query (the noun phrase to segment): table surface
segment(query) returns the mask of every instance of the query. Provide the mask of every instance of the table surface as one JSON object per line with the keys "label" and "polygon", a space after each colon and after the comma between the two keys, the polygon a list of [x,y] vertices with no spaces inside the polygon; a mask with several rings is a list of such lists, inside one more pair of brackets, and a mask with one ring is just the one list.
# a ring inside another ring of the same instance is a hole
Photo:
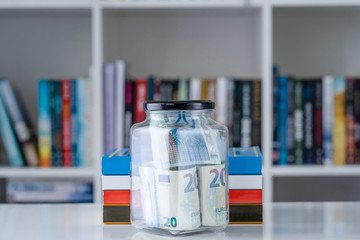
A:
{"label": "table surface", "polygon": [[130,239],[134,240],[177,239],[195,239],[218,240],[245,239],[290,239],[309,240],[314,239],[319,240],[324,239],[328,240],[335,239],[360,239],[360,203],[349,203],[339,202],[327,203],[284,203],[264,204],[264,224],[230,225],[225,231],[204,233],[181,237],[161,236],[146,232],[138,231],[130,225],[102,225],[102,206],[95,204],[54,204],[20,205],[0,204],[0,239],[12,240],[21,239],[63,239],[84,239],[88,240],[95,239]]}

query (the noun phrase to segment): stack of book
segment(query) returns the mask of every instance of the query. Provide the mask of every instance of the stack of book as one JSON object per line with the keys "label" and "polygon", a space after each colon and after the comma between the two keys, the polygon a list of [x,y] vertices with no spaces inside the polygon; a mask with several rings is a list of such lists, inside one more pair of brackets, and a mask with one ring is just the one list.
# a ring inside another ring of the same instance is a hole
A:
{"label": "stack of book", "polygon": [[93,188],[91,183],[84,182],[56,181],[43,181],[35,180],[21,179],[13,180],[11,179],[6,181],[6,202],[10,203],[76,203],[93,202]]}
{"label": "stack of book", "polygon": [[15,167],[27,165],[28,166],[38,166],[39,161],[36,144],[36,137],[30,120],[25,108],[24,102],[23,102],[18,90],[13,83],[5,79],[1,79],[0,82],[0,166],[10,166]]}
{"label": "stack of book", "polygon": [[216,106],[213,117],[216,121],[228,126],[230,138],[229,145],[236,147],[261,146],[261,81],[256,79],[242,79],[231,77],[197,78],[164,78],[153,76],[146,78],[130,79],[126,77],[125,65],[124,61],[120,60],[115,63],[106,63],[104,66],[104,85],[103,89],[104,101],[104,152],[120,146],[129,147],[129,141],[130,127],[134,124],[143,121],[146,117],[143,107],[143,103],[148,100],[162,101],[169,100],[211,100],[215,102]]}
{"label": "stack of book", "polygon": [[326,76],[321,78],[305,79],[301,79],[285,76],[277,76],[275,71],[274,108],[274,149],[273,154],[274,164],[284,165],[289,164],[322,164],[331,165],[360,164],[360,79],[340,77]]}
{"label": "stack of book", "polygon": [[[263,219],[262,214],[262,156],[258,147],[251,147],[247,148],[229,148],[229,187],[230,223],[262,223]],[[103,222],[107,224],[115,224],[130,223],[130,153],[129,149],[113,149],[102,157],[102,178],[103,200]],[[132,193],[134,198],[133,203],[140,206],[140,201],[137,201],[137,191]]]}
{"label": "stack of book", "polygon": [[57,167],[61,166],[66,167],[91,166],[91,152],[90,154],[91,145],[91,86],[89,81],[84,79],[63,79],[61,80],[41,80],[39,83],[39,102],[38,134],[39,150],[40,166],[45,167]]}

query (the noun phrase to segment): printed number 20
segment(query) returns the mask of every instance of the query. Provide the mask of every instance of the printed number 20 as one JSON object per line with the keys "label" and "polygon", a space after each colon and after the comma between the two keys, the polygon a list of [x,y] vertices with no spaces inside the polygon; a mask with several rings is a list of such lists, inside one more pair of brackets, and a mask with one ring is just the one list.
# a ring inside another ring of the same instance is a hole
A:
{"label": "printed number 20", "polygon": [[189,173],[185,175],[184,174],[184,178],[189,178],[189,182],[188,183],[184,190],[185,193],[194,191],[194,186],[193,188],[192,183],[194,183],[195,189],[198,189],[197,176],[197,172],[196,170],[193,176],[191,173]]}
{"label": "printed number 20", "polygon": [[164,217],[165,222],[164,225],[166,227],[175,227],[173,228],[177,227],[177,221],[175,217],[170,218],[168,217]]}
{"label": "printed number 20", "polygon": [[[210,170],[210,174],[214,173],[215,174],[214,178],[210,184],[210,188],[215,188],[221,186],[219,185],[225,186],[224,176],[225,170],[225,168],[221,169],[220,174],[219,174],[219,173],[217,169],[214,169]],[[220,185],[219,183],[217,183],[217,181],[219,177],[219,175],[220,175]]]}

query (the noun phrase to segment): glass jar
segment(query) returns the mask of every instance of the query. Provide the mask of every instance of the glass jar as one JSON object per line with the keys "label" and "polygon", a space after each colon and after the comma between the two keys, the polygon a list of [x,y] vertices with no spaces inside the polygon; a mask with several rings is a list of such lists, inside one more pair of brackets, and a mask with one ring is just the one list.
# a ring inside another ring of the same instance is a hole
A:
{"label": "glass jar", "polygon": [[146,120],[131,127],[131,224],[138,228],[162,229],[173,234],[178,234],[208,230],[220,230],[225,228],[229,222],[228,183],[228,128],[210,118],[215,104],[210,101],[150,101],[143,104],[146,114]]}

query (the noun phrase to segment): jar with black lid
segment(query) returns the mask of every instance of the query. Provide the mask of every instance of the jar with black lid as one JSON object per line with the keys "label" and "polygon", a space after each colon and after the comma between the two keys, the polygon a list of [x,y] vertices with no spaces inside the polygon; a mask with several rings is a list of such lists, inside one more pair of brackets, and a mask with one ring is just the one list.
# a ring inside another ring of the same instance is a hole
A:
{"label": "jar with black lid", "polygon": [[131,127],[131,222],[135,227],[140,228],[160,229],[174,234],[178,234],[209,230],[221,230],[227,226],[229,219],[228,186],[228,128],[210,118],[215,105],[212,101],[149,101],[143,104],[146,112],[146,120]]}

